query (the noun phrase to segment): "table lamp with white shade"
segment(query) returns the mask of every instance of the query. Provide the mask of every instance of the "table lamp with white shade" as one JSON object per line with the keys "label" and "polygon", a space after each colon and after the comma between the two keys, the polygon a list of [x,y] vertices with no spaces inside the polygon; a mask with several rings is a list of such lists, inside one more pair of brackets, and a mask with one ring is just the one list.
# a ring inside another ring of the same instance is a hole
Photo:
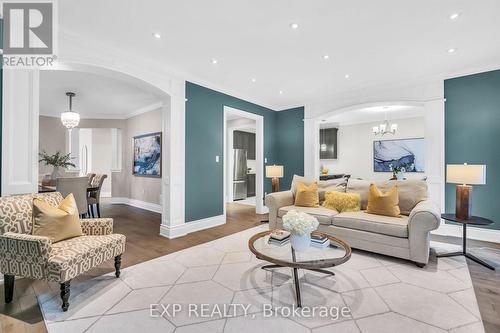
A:
{"label": "table lamp with white shade", "polygon": [[271,166],[266,166],[266,177],[268,178],[272,178],[272,192],[279,192],[279,178],[283,178],[284,173],[284,169],[282,165],[269,165]]}
{"label": "table lamp with white shade", "polygon": [[456,186],[456,210],[455,214],[457,218],[465,220],[470,219],[472,210],[471,206],[472,202],[472,185],[481,185],[486,184],[486,165],[472,165],[465,163],[463,164],[451,164],[447,165],[447,182],[460,184]]}

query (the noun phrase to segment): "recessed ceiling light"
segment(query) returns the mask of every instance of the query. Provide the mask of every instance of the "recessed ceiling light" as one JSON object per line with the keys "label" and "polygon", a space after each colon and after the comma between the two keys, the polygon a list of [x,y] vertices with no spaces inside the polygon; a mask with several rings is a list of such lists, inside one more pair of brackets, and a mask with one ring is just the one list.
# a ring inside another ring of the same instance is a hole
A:
{"label": "recessed ceiling light", "polygon": [[451,48],[446,51],[450,54],[456,53],[455,52],[458,50],[456,48]]}
{"label": "recessed ceiling light", "polygon": [[216,59],[212,59],[212,61],[211,61],[213,65],[214,65],[218,64],[218,60]]}
{"label": "recessed ceiling light", "polygon": [[325,54],[323,57],[324,60],[328,60],[329,59],[329,55]]}
{"label": "recessed ceiling light", "polygon": [[350,78],[350,74],[346,74],[344,77],[346,78],[344,79],[349,79]]}
{"label": "recessed ceiling light", "polygon": [[298,29],[299,25],[296,23],[291,23],[290,26],[290,28],[294,30]]}
{"label": "recessed ceiling light", "polygon": [[282,95],[283,93],[282,89],[281,91],[280,89],[279,94]]}
{"label": "recessed ceiling light", "polygon": [[255,83],[256,81],[255,77],[254,79],[253,77],[251,80],[252,83]]}
{"label": "recessed ceiling light", "polygon": [[153,33],[152,32],[153,37],[157,39],[161,39],[161,34],[157,32]]}
{"label": "recessed ceiling light", "polygon": [[457,12],[458,13],[452,13],[449,17],[450,20],[455,20],[459,18],[461,14]]}

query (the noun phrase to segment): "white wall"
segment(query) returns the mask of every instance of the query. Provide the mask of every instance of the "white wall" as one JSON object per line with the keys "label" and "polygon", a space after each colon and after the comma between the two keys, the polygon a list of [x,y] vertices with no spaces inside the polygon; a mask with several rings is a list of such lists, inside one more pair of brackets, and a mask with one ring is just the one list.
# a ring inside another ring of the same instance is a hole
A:
{"label": "white wall", "polygon": [[112,179],[111,175],[112,161],[112,152],[113,150],[112,145],[111,128],[96,128],[92,130],[92,161],[90,170],[97,174],[105,174],[109,176],[104,181],[101,191],[101,196],[110,198],[112,190]]}
{"label": "white wall", "polygon": [[[373,142],[378,140],[414,138],[424,137],[425,133],[425,125],[423,116],[417,118],[411,118],[394,120],[398,125],[398,130],[395,135],[387,134],[382,137],[373,135],[372,130],[373,126],[377,126],[380,122],[374,122],[357,124],[344,126],[340,125],[338,133],[337,154],[337,160],[320,160],[320,165],[329,169],[329,173],[342,173],[349,174],[353,177],[357,177],[370,180],[386,180],[392,177],[392,173],[373,172]],[[406,178],[419,178],[423,177],[423,173],[407,173]]]}

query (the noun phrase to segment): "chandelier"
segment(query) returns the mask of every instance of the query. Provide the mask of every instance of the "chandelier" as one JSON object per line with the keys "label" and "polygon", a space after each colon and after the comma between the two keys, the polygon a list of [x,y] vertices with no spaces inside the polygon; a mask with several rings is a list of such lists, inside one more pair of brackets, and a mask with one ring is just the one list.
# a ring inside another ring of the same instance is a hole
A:
{"label": "chandelier", "polygon": [[80,121],[80,115],[72,110],[72,99],[75,95],[75,93],[71,92],[67,92],[66,94],[69,98],[69,110],[61,113],[60,118],[63,125],[70,131],[78,125]]}
{"label": "chandelier", "polygon": [[389,133],[394,134],[398,131],[398,127],[397,123],[395,123],[389,124],[388,120],[387,119],[387,111],[385,114],[385,120],[377,126],[374,126],[372,130],[374,135],[382,135]]}

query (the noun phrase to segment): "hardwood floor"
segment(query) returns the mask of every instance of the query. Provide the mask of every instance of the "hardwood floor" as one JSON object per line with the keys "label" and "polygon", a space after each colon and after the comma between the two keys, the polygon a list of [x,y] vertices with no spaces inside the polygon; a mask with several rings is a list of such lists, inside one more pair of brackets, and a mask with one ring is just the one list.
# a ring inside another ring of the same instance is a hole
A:
{"label": "hardwood floor", "polygon": [[[102,217],[114,217],[114,232],[124,234],[127,238],[126,251],[122,258],[122,268],[130,266],[187,248],[226,236],[259,225],[261,220],[267,218],[267,215],[255,215],[255,207],[239,204],[229,204],[227,212],[227,224],[190,234],[186,236],[171,240],[159,235],[159,230],[161,218],[159,214],[124,205],[101,205]],[[47,332],[40,309],[35,296],[35,290],[42,291],[50,288],[46,282],[27,279],[17,279],[15,283],[14,300],[9,304],[4,303],[4,291],[3,284],[0,285],[0,333],[42,333]],[[112,260],[73,280],[76,282],[81,281],[114,271],[114,263]]]}
{"label": "hardwood floor", "polygon": [[[160,214],[155,213],[124,205],[102,205],[102,216],[114,218],[114,232],[127,235],[127,248],[122,260],[122,267],[126,267],[219,238],[259,225],[261,220],[266,219],[267,215],[256,215],[252,206],[237,204],[229,204],[227,211],[227,223],[217,227],[190,234],[180,238],[172,240],[159,236]],[[35,295],[35,290],[39,292],[48,289],[49,285],[45,282],[26,279],[18,279],[15,284],[14,301],[8,305],[4,304],[3,285],[0,285],[0,333],[22,333],[47,332],[42,317]],[[468,265],[485,328],[487,333],[500,332],[500,271],[493,272],[469,260]],[[87,279],[113,271],[113,260],[77,278],[75,282]],[[483,246],[500,249],[500,244],[487,243],[469,240],[469,245],[474,248]],[[432,236],[433,240],[458,244],[462,243],[459,238],[436,236]]]}

